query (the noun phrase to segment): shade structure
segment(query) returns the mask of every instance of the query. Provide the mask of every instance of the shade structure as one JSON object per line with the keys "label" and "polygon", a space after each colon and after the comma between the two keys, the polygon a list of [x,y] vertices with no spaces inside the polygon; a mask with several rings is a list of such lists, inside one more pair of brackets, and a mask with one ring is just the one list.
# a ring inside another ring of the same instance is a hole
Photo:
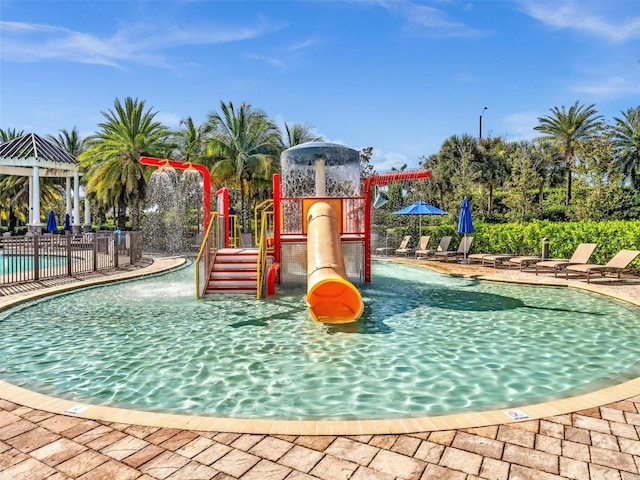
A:
{"label": "shade structure", "polygon": [[70,231],[72,230],[71,225],[71,220],[70,215],[68,212],[65,216],[64,230],[66,231]]}
{"label": "shade structure", "polygon": [[420,216],[420,232],[421,230],[421,224],[423,216],[439,215],[447,215],[447,212],[444,211],[421,200],[414,203],[394,212],[394,214],[399,215],[405,215]]}
{"label": "shade structure", "polygon": [[[474,228],[472,219],[470,203],[465,196],[460,207],[459,219],[458,224],[458,233],[463,234],[466,239],[467,234],[474,232]],[[464,256],[464,260],[466,263],[466,250]]]}
{"label": "shade structure", "polygon": [[56,218],[55,214],[53,210],[52,210],[48,212],[46,228],[47,231],[52,233],[57,231],[57,225]]}

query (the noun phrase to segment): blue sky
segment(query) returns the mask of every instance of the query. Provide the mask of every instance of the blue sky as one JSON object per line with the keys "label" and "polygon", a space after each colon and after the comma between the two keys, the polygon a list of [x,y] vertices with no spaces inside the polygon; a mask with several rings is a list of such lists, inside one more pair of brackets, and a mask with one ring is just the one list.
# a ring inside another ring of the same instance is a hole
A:
{"label": "blue sky", "polygon": [[593,105],[608,121],[640,103],[640,5],[636,0],[582,1],[465,1],[445,0],[423,1],[160,1],[59,1],[0,0],[0,128],[14,128],[44,135],[77,127],[83,137],[93,133],[116,98],[136,97],[157,112],[157,119],[174,129],[188,115],[198,124],[219,108],[220,101],[245,102],[266,112],[279,125],[305,122],[326,139],[355,148],[374,147],[374,164],[380,173],[405,163],[415,168],[420,158],[437,152],[445,139],[454,134],[478,134],[481,111],[483,136],[502,136],[510,140],[533,139],[538,118],[549,114],[552,107],[579,103]]}

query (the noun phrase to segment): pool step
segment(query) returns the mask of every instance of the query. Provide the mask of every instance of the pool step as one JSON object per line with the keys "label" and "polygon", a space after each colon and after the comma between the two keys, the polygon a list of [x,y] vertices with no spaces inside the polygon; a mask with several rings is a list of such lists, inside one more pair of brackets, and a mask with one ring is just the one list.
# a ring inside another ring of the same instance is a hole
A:
{"label": "pool step", "polygon": [[220,249],[216,254],[212,271],[207,286],[206,291],[206,295],[225,294],[233,294],[256,295],[257,287],[257,269],[258,249],[242,248],[240,249]]}

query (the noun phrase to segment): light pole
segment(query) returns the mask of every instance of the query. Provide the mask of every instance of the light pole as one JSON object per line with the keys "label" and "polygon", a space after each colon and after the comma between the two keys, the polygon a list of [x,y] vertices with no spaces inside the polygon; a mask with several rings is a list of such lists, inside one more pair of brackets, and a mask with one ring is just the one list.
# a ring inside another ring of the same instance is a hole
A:
{"label": "light pole", "polygon": [[484,112],[489,108],[485,106],[482,111],[479,117],[479,140],[483,139],[482,138],[482,119]]}

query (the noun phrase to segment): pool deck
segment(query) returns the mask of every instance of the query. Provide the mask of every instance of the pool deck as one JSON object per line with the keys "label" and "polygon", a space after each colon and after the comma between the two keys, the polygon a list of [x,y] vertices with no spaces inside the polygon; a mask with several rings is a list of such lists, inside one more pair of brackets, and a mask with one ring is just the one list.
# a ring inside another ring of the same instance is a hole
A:
{"label": "pool deck", "polygon": [[[640,480],[640,378],[621,385],[566,400],[522,407],[509,411],[497,411],[416,419],[355,422],[290,422],[226,419],[157,414],[82,405],[41,395],[0,381],[0,480],[77,479],[217,479],[289,479],[352,479],[551,480],[555,479]],[[392,261],[426,266],[454,275],[490,280],[576,287],[640,304],[640,277],[598,278],[589,286],[584,279],[565,281],[547,273],[536,276],[530,272],[400,258]],[[155,273],[178,266],[182,258],[158,258],[152,264],[137,270],[29,289],[0,296],[0,310],[20,300],[84,285]]]}

